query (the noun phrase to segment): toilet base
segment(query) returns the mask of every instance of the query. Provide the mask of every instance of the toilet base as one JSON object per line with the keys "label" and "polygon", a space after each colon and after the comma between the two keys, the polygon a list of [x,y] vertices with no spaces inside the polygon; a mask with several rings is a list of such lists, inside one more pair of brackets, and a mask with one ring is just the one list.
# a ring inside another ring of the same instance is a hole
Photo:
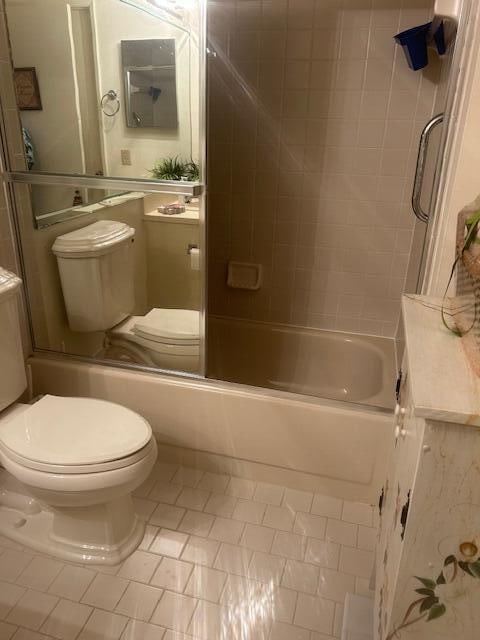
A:
{"label": "toilet base", "polygon": [[[10,503],[6,498],[11,491],[0,492],[0,534],[20,544],[31,548],[37,551],[69,561],[89,564],[116,565],[130,555],[142,541],[146,525],[135,513],[130,494],[107,503],[83,507],[68,508],[46,507],[33,499],[38,507],[34,508],[24,509],[23,505],[15,508],[20,493],[26,497],[24,488],[18,483],[14,498]],[[12,489],[11,481],[8,488]]]}

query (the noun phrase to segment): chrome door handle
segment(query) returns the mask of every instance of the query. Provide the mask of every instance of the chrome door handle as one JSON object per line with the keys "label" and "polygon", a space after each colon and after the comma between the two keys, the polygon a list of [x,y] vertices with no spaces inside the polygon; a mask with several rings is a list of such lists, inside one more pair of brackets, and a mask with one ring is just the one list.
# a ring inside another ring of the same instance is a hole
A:
{"label": "chrome door handle", "polygon": [[415,215],[421,222],[428,223],[430,213],[424,211],[421,204],[421,200],[424,176],[430,138],[433,129],[444,120],[444,114],[439,114],[430,120],[426,125],[422,132],[420,139],[416,170],[412,196],[412,207]]}

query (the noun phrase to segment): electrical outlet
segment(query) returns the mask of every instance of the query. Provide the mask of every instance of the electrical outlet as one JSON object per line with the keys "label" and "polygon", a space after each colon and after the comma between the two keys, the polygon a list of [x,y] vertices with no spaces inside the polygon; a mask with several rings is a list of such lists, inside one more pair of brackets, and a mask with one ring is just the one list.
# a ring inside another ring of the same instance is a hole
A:
{"label": "electrical outlet", "polygon": [[131,155],[130,150],[126,149],[122,149],[121,152],[121,161],[122,165],[131,165]]}

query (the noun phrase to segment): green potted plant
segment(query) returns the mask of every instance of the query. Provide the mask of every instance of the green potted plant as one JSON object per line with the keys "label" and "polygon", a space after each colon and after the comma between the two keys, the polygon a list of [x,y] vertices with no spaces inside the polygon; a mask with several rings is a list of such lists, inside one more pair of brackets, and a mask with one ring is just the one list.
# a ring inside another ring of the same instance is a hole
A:
{"label": "green potted plant", "polygon": [[183,180],[188,181],[199,181],[199,166],[191,159],[188,161],[184,160],[178,156],[174,157],[168,157],[157,160],[150,172],[155,179],[162,180],[179,181]]}

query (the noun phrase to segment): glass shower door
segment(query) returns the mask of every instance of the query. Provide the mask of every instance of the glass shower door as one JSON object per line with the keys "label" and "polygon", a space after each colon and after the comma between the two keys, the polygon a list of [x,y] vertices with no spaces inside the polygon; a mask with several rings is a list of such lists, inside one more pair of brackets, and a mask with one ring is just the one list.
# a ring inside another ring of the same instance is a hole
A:
{"label": "glass shower door", "polygon": [[[396,33],[432,19],[434,1],[424,0],[413,8],[401,2],[369,3],[311,0],[230,2],[219,0],[209,5],[208,40],[213,54],[208,63],[209,298],[207,375],[212,378],[386,408],[392,406],[395,371],[395,343],[400,315],[400,302],[403,291],[415,291],[419,281],[426,226],[413,216],[411,198],[420,136],[426,122],[446,109],[453,39],[446,57],[431,53],[429,65],[423,71],[412,72],[394,38]],[[434,179],[442,145],[441,126],[431,135],[421,199],[424,209],[430,210]]]}

